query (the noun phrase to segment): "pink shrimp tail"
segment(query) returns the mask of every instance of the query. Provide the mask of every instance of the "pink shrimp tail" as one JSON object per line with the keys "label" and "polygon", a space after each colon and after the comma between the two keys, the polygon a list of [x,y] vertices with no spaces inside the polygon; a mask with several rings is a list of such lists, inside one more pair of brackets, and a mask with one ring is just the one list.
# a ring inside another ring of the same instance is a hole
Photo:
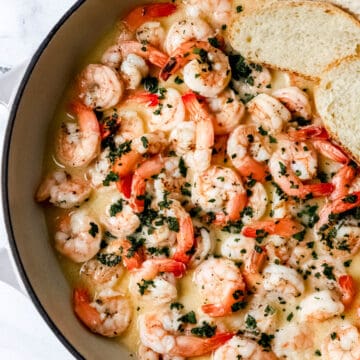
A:
{"label": "pink shrimp tail", "polygon": [[96,309],[90,306],[90,298],[89,294],[87,290],[83,288],[75,288],[73,292],[73,305],[74,311],[77,316],[85,325],[91,329],[95,328],[98,323],[99,323],[100,319],[99,313],[96,310]]}
{"label": "pink shrimp tail", "polygon": [[349,158],[343,151],[340,147],[326,140],[316,140],[312,142],[314,146],[321,154],[330,159],[343,164],[347,164],[348,163],[350,159]]}
{"label": "pink shrimp tail", "polygon": [[176,251],[172,258],[172,259],[182,263],[186,264],[190,261],[191,255],[188,253],[192,250],[195,241],[194,237],[194,233],[193,226],[191,218],[188,215],[181,219],[180,220],[180,230],[177,236],[177,246]]}
{"label": "pink shrimp tail", "polygon": [[142,159],[142,155],[136,151],[131,151],[129,152],[124,154],[119,158],[116,160],[112,168],[112,171],[117,174],[120,178],[122,178],[131,174]]}
{"label": "pink shrimp tail", "polygon": [[340,276],[338,281],[340,287],[342,291],[341,299],[342,303],[346,306],[350,305],[354,299],[356,295],[356,289],[354,279],[349,275],[344,275]]}
{"label": "pink shrimp tail", "polygon": [[124,19],[124,21],[129,29],[129,30],[134,31],[140,26],[144,23],[160,17],[164,17],[168,16],[172,14],[176,11],[177,7],[175,4],[167,2],[169,3],[158,3],[150,4],[139,6],[132,10]]}
{"label": "pink shrimp tail", "polygon": [[288,135],[290,140],[299,141],[303,141],[311,139],[316,140],[320,140],[321,139],[325,140],[329,139],[329,136],[325,128],[323,127],[318,126],[314,125],[310,125],[294,131],[289,131]]}
{"label": "pink shrimp tail", "polygon": [[346,165],[342,167],[332,179],[331,181],[335,188],[330,197],[330,200],[334,200],[341,197],[345,196],[349,191],[350,186],[356,175],[356,170],[354,166],[348,165]]}
{"label": "pink shrimp tail", "polygon": [[237,167],[237,170],[241,176],[246,177],[250,177],[250,176],[257,181],[263,182],[264,181],[267,174],[267,167],[254,159],[250,156],[246,155],[248,156],[245,156],[240,167]]}
{"label": "pink shrimp tail", "polygon": [[131,196],[131,192],[133,175],[132,174],[128,174],[130,175],[127,175],[118,180],[116,184],[117,185],[117,189],[123,194],[125,198],[129,199]]}
{"label": "pink shrimp tail", "polygon": [[313,197],[321,197],[328,196],[334,191],[335,187],[332,183],[317,183],[319,184],[314,184],[304,185],[303,187],[305,196],[311,193]]}
{"label": "pink shrimp tail", "polygon": [[221,304],[207,304],[202,306],[202,311],[206,314],[212,317],[222,317],[230,313],[231,311],[231,309],[225,307]]}
{"label": "pink shrimp tail", "polygon": [[157,261],[156,265],[158,266],[158,273],[165,272],[173,273],[175,277],[181,277],[185,274],[186,270],[186,267],[184,263],[177,261],[173,259],[158,259],[153,261]]}
{"label": "pink shrimp tail", "polygon": [[158,95],[145,91],[140,91],[130,95],[127,99],[127,100],[132,101],[134,101],[141,104],[146,104],[146,105],[151,107],[156,106],[159,104],[159,99]]}

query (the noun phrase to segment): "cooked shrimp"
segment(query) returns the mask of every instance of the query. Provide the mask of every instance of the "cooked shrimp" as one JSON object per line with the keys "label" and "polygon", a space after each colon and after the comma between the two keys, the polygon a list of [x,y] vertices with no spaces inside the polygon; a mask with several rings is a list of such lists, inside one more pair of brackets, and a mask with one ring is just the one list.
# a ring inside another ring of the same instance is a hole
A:
{"label": "cooked shrimp", "polygon": [[266,211],[268,203],[268,196],[265,188],[259,181],[254,185],[253,185],[249,191],[250,192],[247,204],[242,216],[242,221],[244,224],[248,224],[254,221],[256,221],[263,217]]}
{"label": "cooked shrimp", "polygon": [[125,81],[127,89],[136,89],[140,84],[143,78],[147,76],[149,72],[149,69],[144,59],[138,55],[130,53],[126,57],[122,63],[121,62],[120,70],[122,77]]}
{"label": "cooked shrimp", "polygon": [[144,59],[147,60],[152,64],[156,66],[161,68],[165,66],[168,60],[168,56],[160,51],[154,47],[150,45],[144,45],[139,42],[130,40],[128,41],[124,41],[119,44],[121,51],[122,57],[125,58],[130,54],[134,54],[139,56]]}
{"label": "cooked shrimp", "polygon": [[160,22],[154,21],[150,21],[141,25],[136,31],[136,37],[139,42],[143,44],[149,44],[157,48],[161,48],[164,46],[165,38],[165,31]]}
{"label": "cooked shrimp", "polygon": [[190,92],[182,96],[183,101],[187,110],[190,114],[191,118],[195,123],[196,127],[195,134],[195,149],[186,155],[186,159],[190,164],[192,168],[196,168],[198,172],[206,170],[210,166],[212,153],[212,148],[214,144],[214,130],[213,125],[214,117],[209,112],[204,103],[199,101],[194,93]]}
{"label": "cooked shrimp", "polygon": [[196,245],[194,254],[192,256],[188,265],[191,268],[195,268],[205,260],[214,248],[214,242],[210,235],[209,231],[205,227],[200,226],[200,223],[195,222],[194,225],[195,240],[194,242]]}
{"label": "cooked shrimp", "polygon": [[208,105],[210,110],[215,116],[215,122],[213,123],[215,135],[224,135],[232,132],[239,124],[244,115],[245,111],[245,107],[242,102],[238,100],[233,90],[227,89],[215,97],[206,99]]}
{"label": "cooked shrimp", "polygon": [[127,298],[121,293],[108,289],[101,291],[91,303],[91,300],[88,291],[85,289],[75,288],[73,295],[73,301],[74,311],[77,316],[91,331],[107,337],[114,337],[119,335],[125,331],[129,325],[131,320],[131,307]]}
{"label": "cooked shrimp", "polygon": [[184,104],[182,100],[181,95],[178,91],[172,88],[166,88],[166,92],[164,93],[163,97],[159,102],[158,106],[157,111],[153,111],[149,120],[148,124],[150,131],[154,132],[157,131],[171,131],[176,125],[180,125],[185,119],[185,109]]}
{"label": "cooked shrimp", "polygon": [[302,183],[301,179],[308,179],[315,175],[317,170],[317,160],[316,155],[306,143],[293,143],[286,141],[285,147],[276,151],[269,160],[269,168],[272,176],[275,182],[287,195],[296,197],[303,199],[311,195],[315,197],[327,196],[330,195],[334,188],[333,184],[329,183],[321,183],[305,185]]}
{"label": "cooked shrimp", "polygon": [[265,130],[273,134],[280,133],[289,120],[291,120],[291,114],[283,104],[278,100],[273,97],[266,94],[259,94],[247,104],[247,108],[253,120],[258,126],[262,126]]}
{"label": "cooked shrimp", "polygon": [[119,145],[124,142],[133,140],[140,137],[145,134],[144,121],[142,117],[138,112],[131,110],[125,109],[127,110],[121,110],[118,115],[121,120],[120,124],[120,128],[116,134],[114,139],[116,144]]}
{"label": "cooked shrimp", "polygon": [[124,86],[122,81],[116,71],[112,68],[108,66],[100,64],[89,64],[79,76],[79,97],[85,105],[93,109],[106,110],[116,105],[122,98],[124,90]]}
{"label": "cooked shrimp", "polygon": [[360,357],[360,341],[359,332],[357,328],[349,323],[346,322],[338,326],[331,331],[325,339],[322,344],[321,349],[321,353],[325,360],[358,360]]}
{"label": "cooked shrimp", "polygon": [[174,73],[183,68],[184,82],[189,88],[203,96],[209,97],[213,97],[218,95],[225,89],[229,82],[231,77],[231,70],[227,56],[220,50],[211,46],[209,42],[199,41],[189,41],[184,43],[170,55],[170,59],[161,70],[160,76],[163,80],[167,80]]}
{"label": "cooked shrimp", "polygon": [[227,360],[231,359],[254,360],[276,360],[276,357],[273,352],[268,351],[254,341],[245,337],[235,336],[223,345],[218,348],[214,353],[213,360]]}
{"label": "cooked shrimp", "polygon": [[135,31],[139,27],[145,23],[153,20],[158,18],[170,16],[172,14],[177,10],[177,6],[174,4],[169,2],[167,3],[157,3],[142,5],[135,8],[124,18],[124,22],[130,31]]}
{"label": "cooked shrimp", "polygon": [[208,338],[202,338],[190,335],[185,335],[178,331],[180,323],[178,319],[179,315],[169,310],[147,312],[139,317],[139,322],[140,338],[142,343],[157,353],[172,356],[183,356],[184,358],[204,355],[211,352],[220,346],[228,340],[232,338],[233,334],[228,332],[218,333]]}
{"label": "cooked shrimp", "polygon": [[88,169],[87,173],[90,177],[92,186],[96,188],[100,187],[103,183],[111,169],[111,163],[109,159],[109,150],[107,149],[100,153],[100,155],[96,160],[92,166]]}
{"label": "cooked shrimp", "polygon": [[102,237],[102,233],[101,228],[94,219],[90,217],[87,213],[81,210],[78,210],[71,213],[71,215],[67,215],[61,219],[57,226],[57,231],[55,234],[55,248],[62,254],[75,262],[84,262],[91,259],[100,249],[100,245]]}
{"label": "cooked shrimp", "polygon": [[221,246],[221,255],[231,260],[236,261],[241,261],[245,263],[255,246],[256,244],[255,239],[247,237],[241,234],[230,234],[226,239],[222,241]]}
{"label": "cooked shrimp", "polygon": [[235,221],[239,219],[241,211],[244,209],[247,201],[247,195],[240,178],[232,169],[218,166],[212,166],[203,172],[197,172],[194,174],[192,190],[192,199],[193,203],[199,206],[206,212],[214,212],[217,218],[216,223],[223,224],[228,221]]}
{"label": "cooked shrimp", "polygon": [[296,297],[300,295],[304,292],[304,282],[302,277],[298,274],[296,270],[286,266],[274,264],[269,264],[264,268],[263,272],[264,280],[263,285],[265,290],[273,292],[282,296],[289,297]]}
{"label": "cooked shrimp", "polygon": [[240,302],[244,299],[246,291],[246,287],[241,273],[239,269],[231,260],[210,258],[199,265],[195,270],[193,276],[193,280],[207,304],[202,306],[202,311],[213,317],[222,317],[236,310],[236,303]]}
{"label": "cooked shrimp", "polygon": [[249,125],[239,125],[236,129],[232,131],[229,137],[227,145],[227,153],[233,165],[242,176],[247,177],[251,177],[258,181],[262,181],[265,179],[267,166],[263,163],[270,158],[269,150],[267,148],[262,138],[259,134],[255,126]]}
{"label": "cooked shrimp", "polygon": [[122,61],[121,50],[118,44],[115,44],[106,49],[101,58],[101,62],[102,64],[115,69],[118,70]]}
{"label": "cooked shrimp", "polygon": [[300,324],[296,323],[288,323],[277,331],[273,342],[273,350],[276,355],[280,358],[291,358],[295,355],[297,359],[309,359],[312,355],[313,340],[314,336],[311,326],[309,326],[305,323]]}
{"label": "cooked shrimp", "polygon": [[349,165],[345,165],[339,169],[339,170],[333,177],[331,181],[335,188],[329,198],[330,200],[334,200],[338,198],[342,198],[346,196],[350,191],[350,188],[352,183],[355,178],[357,172],[356,170],[356,166],[355,166],[351,164]]}
{"label": "cooked shrimp", "polygon": [[186,121],[180,124],[177,124],[170,134],[169,140],[172,145],[172,149],[176,152],[177,155],[184,155],[191,152],[195,148],[196,136],[196,125],[195,121]]}
{"label": "cooked shrimp", "polygon": [[57,138],[56,149],[56,154],[61,163],[70,167],[82,167],[87,165],[100,153],[100,129],[98,121],[94,112],[82,104],[80,103],[72,103],[72,110],[76,116],[78,123],[66,123],[61,126],[60,133]]}
{"label": "cooked shrimp", "polygon": [[312,111],[311,106],[308,95],[303,91],[297,87],[289,87],[285,88],[279,89],[272,93],[272,96],[276,98],[284,104],[294,117],[301,117],[307,120],[311,119],[312,115]]}
{"label": "cooked shrimp", "polygon": [[120,238],[124,238],[129,235],[135,232],[135,230],[140,226],[140,221],[138,217],[134,212],[129,204],[120,196],[114,196],[111,201],[106,207],[105,212],[101,217],[101,222],[111,233]]}
{"label": "cooked shrimp", "polygon": [[323,321],[329,319],[333,317],[341,314],[344,310],[344,305],[340,302],[335,294],[328,290],[322,290],[324,291],[315,292],[309,295],[302,300],[300,304],[299,316],[301,321],[305,322],[309,322],[315,320]]}
{"label": "cooked shrimp", "polygon": [[67,209],[79,206],[90,197],[92,189],[83,179],[73,178],[63,170],[59,170],[53,172],[46,176],[42,183],[40,185],[35,195],[36,201],[41,202],[45,201],[49,198],[49,202],[59,207]]}
{"label": "cooked shrimp", "polygon": [[223,25],[229,23],[233,9],[233,2],[230,0],[209,0],[205,1],[201,0],[186,0],[186,10],[189,15],[198,18],[199,16],[207,18],[214,28],[219,28]]}
{"label": "cooked shrimp", "polygon": [[198,17],[194,18],[182,19],[173,23],[168,31],[165,43],[165,48],[167,53],[171,54],[182,45],[182,44],[191,40],[207,41],[209,37],[210,38],[214,36],[214,31],[207,22]]}
{"label": "cooked shrimp", "polygon": [[160,304],[169,303],[177,298],[177,293],[176,285],[174,276],[181,277],[185,272],[186,268],[184,264],[171,259],[150,259],[142,263],[141,267],[133,271],[130,278],[129,287],[130,292],[144,301],[151,301]]}

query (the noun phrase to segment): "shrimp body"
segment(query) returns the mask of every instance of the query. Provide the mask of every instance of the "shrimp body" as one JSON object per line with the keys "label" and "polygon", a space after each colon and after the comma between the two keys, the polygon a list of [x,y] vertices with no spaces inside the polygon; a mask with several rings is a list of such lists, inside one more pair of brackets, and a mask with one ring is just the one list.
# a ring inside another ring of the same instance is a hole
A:
{"label": "shrimp body", "polygon": [[195,121],[186,121],[177,125],[172,131],[170,135],[169,139],[172,145],[172,150],[173,148],[177,155],[184,155],[191,152],[195,148],[196,136],[196,125]]}
{"label": "shrimp body", "polygon": [[248,212],[245,212],[242,217],[243,224],[248,224],[258,220],[263,217],[266,211],[268,203],[268,197],[267,192],[264,186],[258,181],[254,186],[251,187],[251,195],[249,196],[246,208],[248,209]]}
{"label": "shrimp body", "polygon": [[75,288],[73,295],[73,303],[74,311],[77,316],[91,331],[107,337],[114,337],[118,336],[126,330],[130,323],[131,319],[131,307],[129,302],[123,294],[110,289],[102,290],[92,302],[86,289]]}
{"label": "shrimp body", "polygon": [[55,234],[55,246],[58,251],[75,262],[83,262],[91,259],[100,249],[100,245],[102,237],[102,232],[100,227],[94,219],[93,219],[83,211],[78,210],[73,212],[72,214],[63,218],[58,225],[58,228]]}
{"label": "shrimp body", "polygon": [[356,174],[356,169],[354,166],[348,165],[344,165],[333,177],[331,181],[335,188],[333,192],[330,197],[330,200],[334,200],[338,198],[344,197],[350,192],[350,188],[352,183],[355,178]]}
{"label": "shrimp body", "polygon": [[182,19],[178,21],[173,23],[168,32],[165,43],[165,48],[168,54],[172,54],[177,49],[184,43],[191,40],[208,41],[206,40],[214,35],[214,31],[208,23],[200,18],[191,18],[187,19]]}
{"label": "shrimp body", "polygon": [[60,132],[56,146],[56,153],[59,160],[65,165],[72,167],[82,167],[87,165],[100,153],[100,128],[95,113],[81,103],[74,103],[72,106],[72,110],[75,114],[79,124],[71,123],[63,124],[60,130]]}
{"label": "shrimp body", "polygon": [[266,147],[255,126],[249,125],[239,125],[236,129],[232,131],[229,137],[227,145],[227,152],[233,165],[242,176],[247,177],[251,177],[258,181],[263,181],[266,175],[266,167],[263,162],[264,161],[269,159],[270,155]]}
{"label": "shrimp body", "polygon": [[251,252],[254,248],[256,244],[254,239],[245,236],[241,234],[232,234],[223,241],[221,245],[221,252],[222,256],[234,261],[240,261],[245,262]]}
{"label": "shrimp body", "polygon": [[207,258],[209,254],[214,248],[214,242],[210,235],[209,231],[203,227],[197,227],[195,222],[194,228],[196,248],[194,253],[192,256],[188,265],[191,268],[196,268],[200,264]]}
{"label": "shrimp body", "polygon": [[38,189],[35,197],[37,202],[42,202],[47,200],[56,206],[67,209],[81,205],[90,195],[92,190],[84,180],[70,177],[65,171],[59,170],[60,171],[55,171],[47,176],[41,184]]}
{"label": "shrimp body", "polygon": [[206,260],[197,267],[193,275],[193,281],[198,288],[203,298],[206,300],[207,304],[202,306],[202,310],[209,315],[213,317],[222,317],[232,312],[234,304],[243,300],[246,290],[245,282],[243,280],[242,274],[235,264],[231,260],[210,258],[211,259]]}
{"label": "shrimp body", "polygon": [[234,171],[229,168],[222,167],[213,165],[204,172],[196,173],[194,174],[192,190],[192,199],[193,203],[199,206],[206,212],[213,212],[217,215],[219,224],[228,221],[226,220],[234,221],[239,219],[241,212],[246,205],[247,195],[240,178]]}
{"label": "shrimp body", "polygon": [[321,353],[325,360],[332,360],[336,359],[341,360],[358,360],[360,357],[360,338],[358,329],[354,326],[348,323],[345,323],[340,325],[333,329],[331,333],[327,336],[322,344],[321,349]]}
{"label": "shrimp body", "polygon": [[136,31],[136,37],[139,42],[142,43],[150,44],[156,48],[162,48],[165,41],[165,31],[160,22],[154,21],[148,21],[141,25]]}
{"label": "shrimp body", "polygon": [[106,65],[98,64],[89,64],[79,76],[79,91],[80,89],[79,97],[86,106],[95,109],[106,110],[116,105],[122,98],[124,90],[124,86],[122,81],[116,71],[112,68]]}
{"label": "shrimp body", "polygon": [[115,44],[106,49],[101,58],[101,63],[111,68],[118,69],[119,69],[120,65],[122,61],[121,50],[118,44]]}
{"label": "shrimp body", "polygon": [[291,114],[287,108],[277,99],[269,95],[263,93],[258,95],[247,104],[247,108],[251,115],[253,120],[258,126],[262,126],[266,130],[273,134],[276,134],[281,132],[283,128],[291,118]]}
{"label": "shrimp body", "polygon": [[275,354],[264,349],[254,341],[246,338],[238,336],[234,336],[234,337],[220,347],[215,351],[213,356],[213,360],[243,359],[244,360],[276,360]]}
{"label": "shrimp body", "polygon": [[245,111],[245,107],[242,102],[239,101],[232,90],[227,89],[217,96],[206,100],[210,111],[215,115],[215,121],[213,122],[214,130],[215,135],[224,135],[232,132],[239,124],[244,115]]}
{"label": "shrimp body", "polygon": [[144,59],[138,55],[129,53],[121,64],[120,69],[122,77],[125,81],[127,89],[136,89],[140,85],[142,78],[146,77],[149,73],[149,69]]}
{"label": "shrimp body", "polygon": [[209,338],[202,338],[190,335],[185,335],[177,333],[180,322],[174,319],[174,314],[169,311],[155,312],[149,312],[139,317],[140,338],[142,343],[157,353],[166,355],[175,356],[191,357],[204,355],[211,352],[220,346],[228,340],[232,338],[233,334],[226,332],[222,333],[218,333]]}

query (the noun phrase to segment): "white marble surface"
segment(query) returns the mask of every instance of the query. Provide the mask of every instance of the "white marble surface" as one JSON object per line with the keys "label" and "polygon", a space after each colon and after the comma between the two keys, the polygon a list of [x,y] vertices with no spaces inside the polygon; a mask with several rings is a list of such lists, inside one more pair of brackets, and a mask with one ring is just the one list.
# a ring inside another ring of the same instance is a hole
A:
{"label": "white marble surface", "polygon": [[[77,0],[0,0],[0,91],[5,86],[9,86],[4,80],[2,73],[17,66],[30,58],[46,35],[65,12]],[[73,358],[54,335],[37,312],[31,301],[18,291],[0,281],[0,359],[13,360],[22,360],[26,358],[32,360],[40,360],[44,359],[69,360]],[[16,281],[6,254],[7,240],[6,233],[3,222],[2,210],[0,210],[0,279],[14,286]],[[6,107],[0,104],[0,145],[2,150],[4,133],[8,115],[8,111]]]}

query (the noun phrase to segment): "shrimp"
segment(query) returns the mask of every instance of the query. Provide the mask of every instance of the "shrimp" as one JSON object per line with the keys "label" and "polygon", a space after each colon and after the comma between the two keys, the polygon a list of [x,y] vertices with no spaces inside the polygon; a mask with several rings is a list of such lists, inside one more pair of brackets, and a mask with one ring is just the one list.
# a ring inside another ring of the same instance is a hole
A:
{"label": "shrimp", "polygon": [[315,292],[309,295],[302,300],[300,304],[299,317],[302,322],[309,322],[314,320],[323,321],[329,319],[333,317],[341,314],[344,310],[344,306],[331,291],[327,290],[322,290],[324,291]]}
{"label": "shrimp", "polygon": [[157,3],[142,5],[137,7],[130,12],[123,20],[126,25],[130,31],[134,31],[146,22],[151,21],[158,18],[170,16],[177,10],[177,6],[174,4],[169,2],[165,3]]}
{"label": "shrimp", "polygon": [[270,158],[269,150],[267,148],[259,134],[255,126],[249,125],[239,125],[236,129],[232,131],[229,137],[227,145],[227,153],[233,165],[237,170],[241,176],[250,177],[258,181],[264,181],[266,174],[267,168],[264,162]]}
{"label": "shrimp", "polygon": [[286,88],[278,89],[272,93],[272,96],[279,100],[284,104],[294,117],[301,117],[307,120],[311,119],[312,115],[312,111],[311,106],[308,95],[297,87],[288,87]]}
{"label": "shrimp", "polygon": [[211,251],[214,249],[214,243],[211,237],[209,232],[206,228],[202,227],[200,223],[195,222],[194,226],[195,240],[194,242],[196,245],[194,254],[192,256],[188,265],[189,267],[194,269],[206,259]]}
{"label": "shrimp", "polygon": [[209,109],[215,116],[215,122],[213,122],[214,132],[217,135],[223,135],[231,133],[239,124],[244,115],[245,111],[245,107],[242,102],[239,101],[232,90],[226,89],[220,94],[216,97],[206,99]]}
{"label": "shrimp", "polygon": [[209,258],[199,265],[195,270],[193,277],[193,282],[195,283],[199,290],[203,299],[208,303],[202,306],[202,311],[212,317],[221,317],[237,310],[237,303],[241,302],[244,299],[246,291],[246,286],[239,268],[230,260],[224,259]]}
{"label": "shrimp", "polygon": [[80,103],[73,103],[71,107],[77,118],[79,124],[71,123],[66,123],[61,126],[60,133],[57,139],[56,148],[56,154],[61,163],[70,167],[83,167],[89,164],[100,152],[100,129],[98,121],[94,112],[82,104]]}
{"label": "shrimp", "polygon": [[118,44],[115,44],[106,49],[104,53],[102,54],[101,61],[102,64],[114,69],[118,70],[122,61],[121,50]]}
{"label": "shrimp", "polygon": [[317,172],[317,161],[316,154],[305,143],[292,143],[286,141],[285,146],[289,146],[278,150],[274,153],[270,159],[269,164],[270,171],[273,178],[276,183],[287,195],[296,197],[303,199],[309,196],[320,197],[330,195],[334,188],[334,185],[330,183],[321,183],[304,185],[300,179],[310,179]]}
{"label": "shrimp", "polygon": [[140,26],[136,31],[136,37],[139,42],[145,44],[149,44],[155,47],[156,48],[162,48],[165,42],[165,31],[160,22],[154,21],[148,21]]}
{"label": "shrimp", "polygon": [[210,166],[212,153],[212,148],[214,145],[214,139],[213,116],[208,111],[204,103],[202,103],[197,99],[195,93],[190,92],[182,96],[185,106],[196,126],[195,135],[195,149],[187,154],[186,159],[192,166],[190,167],[198,169],[196,171],[204,171]]}
{"label": "shrimp", "polygon": [[101,228],[94,219],[89,216],[85,211],[78,210],[62,218],[57,225],[57,230],[55,234],[55,247],[59,252],[73,261],[78,263],[87,261],[97,254],[100,249],[100,245],[102,237],[102,233]]}
{"label": "shrimp", "polygon": [[342,167],[340,169],[334,176],[331,181],[335,188],[329,198],[330,200],[334,200],[338,198],[342,198],[346,196],[349,192],[352,183],[355,178],[357,172],[356,169],[356,165],[350,164],[349,165],[345,165]]}
{"label": "shrimp", "polygon": [[226,239],[222,241],[220,251],[222,256],[234,261],[240,261],[244,263],[248,258],[254,248],[256,244],[254,239],[245,236],[241,234],[230,234]]}
{"label": "shrimp", "polygon": [[273,292],[282,296],[289,297],[296,297],[301,295],[304,291],[304,282],[302,277],[298,274],[296,270],[286,266],[274,264],[269,264],[264,268],[263,272],[264,280],[263,285],[265,290]]}
{"label": "shrimp", "polygon": [[118,336],[126,330],[130,324],[132,311],[129,301],[122,293],[107,289],[101,291],[91,303],[91,300],[87,289],[75,288],[73,295],[73,302],[74,312],[81,322],[88,327],[91,331],[107,337],[114,337]]}
{"label": "shrimp", "polygon": [[263,217],[266,211],[268,203],[268,196],[265,188],[260,182],[256,182],[248,191],[249,195],[248,201],[246,207],[243,212],[242,217],[242,221],[244,224],[248,224],[254,221],[256,221]]}
{"label": "shrimp", "polygon": [[247,201],[247,195],[240,178],[234,171],[229,168],[222,167],[213,165],[205,171],[195,173],[193,178],[192,191],[192,199],[193,203],[201,207],[204,211],[215,213],[216,219],[216,223],[223,224],[229,221],[235,221],[239,219],[241,211],[244,209]]}
{"label": "shrimp", "polygon": [[122,81],[116,71],[112,68],[108,66],[100,64],[89,64],[81,73],[78,80],[79,92],[79,99],[88,107],[94,109],[105,110],[115,106],[122,98],[124,91],[124,86]]}
{"label": "shrimp", "polygon": [[45,201],[49,198],[49,202],[59,207],[67,209],[79,206],[90,197],[92,189],[83,179],[73,178],[63,170],[57,170],[47,175],[38,188],[35,197],[36,201],[41,202]]}
{"label": "shrimp", "polygon": [[126,89],[136,89],[140,84],[143,78],[147,76],[149,72],[149,69],[144,59],[138,55],[129,53],[121,64],[120,69],[121,74],[126,84]]}
{"label": "shrimp", "polygon": [[219,29],[222,25],[227,24],[230,22],[231,15],[233,11],[233,2],[230,0],[209,0],[205,1],[201,0],[186,0],[186,10],[189,15],[197,18],[201,16],[207,18],[214,28]]}
{"label": "shrimp", "polygon": [[304,227],[296,221],[292,220],[288,218],[282,218],[280,219],[275,219],[255,222],[248,225],[243,228],[242,233],[245,236],[253,238],[263,237],[269,235],[278,235],[284,237],[290,237],[302,231]]}
{"label": "shrimp", "polygon": [[330,332],[327,336],[323,342],[321,348],[321,353],[325,360],[332,360],[336,359],[341,360],[358,360],[360,357],[360,338],[358,329],[354,326],[346,322],[339,325]]}
{"label": "shrimp", "polygon": [[320,212],[319,216],[320,218],[316,225],[316,229],[321,231],[329,228],[328,223],[333,221],[334,216],[345,212],[351,210],[360,206],[360,191],[350,193],[343,197],[337,199],[325,205]]}
{"label": "shrimp", "polygon": [[244,337],[239,336],[235,336],[223,345],[218,348],[214,353],[213,360],[227,360],[231,359],[254,360],[277,360],[273,352],[270,352],[262,347],[254,341]]}
{"label": "shrimp", "polygon": [[214,36],[214,31],[209,24],[205,21],[198,17],[197,18],[183,19],[173,23],[170,28],[167,35],[165,42],[165,48],[168,54],[174,53],[182,44],[187,42],[191,40],[206,41],[210,38]]}
{"label": "shrimp", "polygon": [[139,42],[131,40],[121,42],[119,45],[121,50],[122,57],[125,58],[130,54],[134,54],[148,61],[152,64],[156,66],[161,68],[165,66],[168,60],[168,56],[160,51],[156,48],[150,45],[144,45]]}
{"label": "shrimp", "polygon": [[193,121],[186,121],[180,124],[177,124],[170,134],[169,140],[172,145],[172,149],[176,152],[177,155],[185,155],[193,150],[195,146],[196,138],[196,123]]}
{"label": "shrimp", "polygon": [[276,355],[280,358],[293,358],[294,355],[297,356],[296,359],[306,359],[311,358],[313,346],[313,341],[314,335],[311,327],[304,323],[299,324],[297,323],[290,323],[282,327],[275,333],[275,337],[273,341],[273,350]]}
{"label": "shrimp", "polygon": [[138,112],[131,110],[126,109],[119,112],[118,116],[121,120],[119,130],[118,130],[114,139],[116,144],[119,145],[124,142],[133,140],[140,137],[145,134],[144,120],[143,119]]}
{"label": "shrimp", "polygon": [[139,317],[139,323],[140,337],[142,344],[160,354],[172,356],[176,356],[191,357],[204,355],[211,352],[220,346],[228,340],[232,338],[233,334],[228,332],[217,333],[211,337],[205,338],[190,335],[186,335],[178,332],[180,322],[174,319],[175,314],[168,310],[159,313],[159,311],[147,312]]}
{"label": "shrimp", "polygon": [[278,100],[271,96],[263,93],[258,95],[247,104],[247,110],[251,115],[252,119],[258,126],[262,126],[264,130],[268,131],[272,134],[277,134],[281,132],[283,128],[291,119],[291,114],[287,108]]}
{"label": "shrimp", "polygon": [[157,110],[152,113],[148,123],[149,128],[151,132],[160,131],[171,131],[175,126],[180,124],[185,121],[185,109],[184,104],[182,100],[181,95],[178,91],[172,88],[166,88],[166,91],[159,102]]}
{"label": "shrimp", "polygon": [[160,76],[163,80],[167,80],[174,73],[183,68],[184,82],[189,88],[203,96],[210,97],[218,96],[227,86],[231,78],[231,71],[229,62],[227,56],[220,50],[212,46],[208,42],[200,41],[189,41],[184,43],[170,55],[170,58],[161,71]]}
{"label": "shrimp", "polygon": [[120,196],[114,196],[111,201],[106,207],[105,212],[100,218],[101,222],[111,233],[120,238],[124,238],[129,235],[135,232],[135,231],[140,225],[140,221],[138,217],[134,212],[129,204]]}
{"label": "shrimp", "polygon": [[151,301],[157,304],[169,303],[177,298],[177,291],[174,276],[180,277],[185,273],[186,269],[185,265],[183,263],[175,261],[171,259],[150,259],[143,262],[140,268],[132,271],[129,284],[129,288],[130,292],[145,301]]}

